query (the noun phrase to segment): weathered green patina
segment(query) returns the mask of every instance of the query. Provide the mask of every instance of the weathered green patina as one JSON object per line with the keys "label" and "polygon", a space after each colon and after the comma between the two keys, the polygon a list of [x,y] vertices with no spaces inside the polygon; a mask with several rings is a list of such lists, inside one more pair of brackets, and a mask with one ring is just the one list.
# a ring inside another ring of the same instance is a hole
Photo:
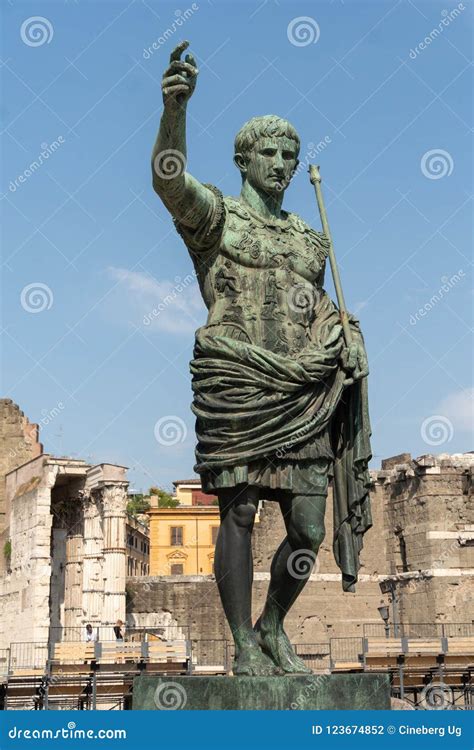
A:
{"label": "weathered green patina", "polygon": [[[368,466],[370,454],[366,353],[357,320],[349,316],[351,343],[346,347],[339,312],[322,287],[330,240],[296,215],[281,210],[283,195],[298,165],[299,137],[291,124],[276,116],[256,117],[245,124],[236,137],[234,161],[241,173],[242,187],[239,198],[224,197],[215,186],[200,183],[186,171],[186,104],[194,89],[198,70],[191,55],[180,61],[186,42],[176,47],[163,78],[164,110],[153,154],[153,186],[169,210],[191,256],[208,314],[207,324],[198,330],[191,369],[197,437],[196,466],[206,492],[218,493],[222,523],[216,548],[215,570],[222,601],[236,644],[235,673],[254,675],[308,671],[294,651],[283,629],[283,619],[309,577],[324,531],[324,511],[329,477],[334,476],[334,554],[341,571],[344,591],[355,590],[363,535],[371,525]],[[259,497],[280,502],[288,534],[275,554],[267,604],[253,630],[250,618],[252,571],[250,538]]]}
{"label": "weathered green patina", "polygon": [[388,674],[332,674],[322,675],[277,677],[251,678],[243,676],[236,678],[221,676],[163,676],[143,675],[134,679],[133,692],[133,710],[164,710],[168,711],[195,710],[389,710],[391,706],[390,699],[390,679]]}

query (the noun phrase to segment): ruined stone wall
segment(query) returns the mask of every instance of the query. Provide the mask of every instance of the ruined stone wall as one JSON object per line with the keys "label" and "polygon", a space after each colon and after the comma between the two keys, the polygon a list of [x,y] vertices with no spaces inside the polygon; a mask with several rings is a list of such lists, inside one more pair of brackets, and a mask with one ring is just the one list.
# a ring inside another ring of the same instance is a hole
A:
{"label": "ruined stone wall", "polygon": [[472,623],[474,618],[474,498],[472,491],[473,454],[450,455],[442,454],[436,457],[431,455],[389,466],[383,464],[376,480],[384,486],[385,498],[384,533],[387,551],[388,575],[387,583],[395,585],[400,621],[408,623],[457,622]]}
{"label": "ruined stone wall", "polygon": [[[377,484],[372,491],[373,527],[365,536],[357,594],[343,593],[340,572],[334,560],[332,549],[333,522],[332,515],[332,493],[328,498],[325,521],[326,533],[312,576],[286,620],[287,630],[293,642],[297,644],[327,642],[330,637],[362,634],[363,622],[381,623],[377,607],[386,601],[379,588],[379,575],[386,572],[386,554],[380,531],[383,520],[383,489]],[[127,611],[133,616],[169,611],[181,626],[189,625],[194,638],[213,639],[231,638],[214,579],[207,576],[183,577],[151,577],[138,581],[129,578],[127,583],[128,597]],[[257,618],[263,608],[269,583],[271,561],[275,551],[286,532],[278,504],[274,502],[264,502],[253,533],[254,576],[253,599],[253,620]]]}
{"label": "ruined stone wall", "polygon": [[6,486],[8,504],[10,508],[8,533],[11,540],[11,558],[9,570],[0,576],[0,648],[7,648],[14,634],[15,641],[47,641],[49,625],[49,602],[51,567],[50,547],[52,518],[50,510],[50,492],[54,479],[54,472],[44,470],[45,457],[41,456],[8,475]]}
{"label": "ruined stone wall", "polygon": [[[39,441],[39,429],[37,424],[30,423],[18,406],[10,399],[0,399],[0,535],[6,528],[5,487],[5,477],[8,472],[33,458],[37,457],[43,452],[43,448]],[[2,543],[1,555],[3,558],[3,545],[6,539]]]}
{"label": "ruined stone wall", "polygon": [[[364,624],[373,623],[378,629],[382,624],[377,607],[391,601],[390,591],[382,595],[380,585],[394,577],[397,590],[399,621],[410,623],[473,622],[474,526],[472,488],[473,455],[442,458],[423,457],[415,463],[407,453],[382,462],[382,470],[371,474],[374,484],[371,492],[373,527],[365,536],[358,583],[355,594],[343,593],[339,573],[332,552],[332,503],[329,495],[325,521],[326,535],[312,576],[286,619],[287,629],[292,641],[299,644],[325,642],[331,637],[361,636]],[[190,624],[194,638],[228,638],[229,634],[214,580],[203,576],[191,578],[147,578],[140,581],[129,579],[129,598],[127,610],[131,616],[142,616],[166,610],[183,626]],[[264,604],[272,555],[285,533],[278,505],[269,502],[264,504],[254,531],[253,546],[255,573],[253,593],[253,618],[257,617]]]}
{"label": "ruined stone wall", "polygon": [[8,510],[8,536],[11,541],[11,557],[9,566],[0,574],[0,649],[9,647],[10,642],[48,642],[80,637],[85,624],[89,622],[104,627],[103,638],[113,638],[113,626],[118,619],[125,620],[125,592],[126,558],[125,538],[127,487],[125,468],[107,464],[91,467],[79,460],[57,459],[44,454],[8,473],[6,479],[6,506]]}
{"label": "ruined stone wall", "polygon": [[[285,528],[278,502],[264,502],[259,515],[259,521],[255,526],[253,537],[253,550],[255,570],[261,572],[270,570],[271,560],[278,545],[285,536]],[[380,531],[383,525],[384,503],[384,494],[382,486],[378,484],[374,484],[371,490],[371,500],[373,527],[367,532],[364,538],[364,546],[361,556],[361,575],[375,575],[386,571],[386,555],[385,540],[380,537]],[[330,487],[326,506],[325,521],[325,538],[319,550],[315,572],[338,574],[339,570],[334,559],[332,548],[333,536],[333,506],[332,489]]]}

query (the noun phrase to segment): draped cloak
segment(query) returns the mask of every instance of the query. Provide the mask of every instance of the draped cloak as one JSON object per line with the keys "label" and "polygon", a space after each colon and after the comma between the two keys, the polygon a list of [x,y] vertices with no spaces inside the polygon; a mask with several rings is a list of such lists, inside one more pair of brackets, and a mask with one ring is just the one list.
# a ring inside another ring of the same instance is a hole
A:
{"label": "draped cloak", "polygon": [[[272,349],[265,345],[264,333],[257,343],[245,327],[244,312],[235,314],[240,291],[247,286],[235,268],[243,266],[246,274],[249,259],[228,249],[238,244],[223,241],[230,213],[242,217],[248,212],[230,198],[224,203],[217,202],[214,217],[208,217],[199,239],[185,227],[177,225],[193,258],[202,293],[210,310],[208,324],[197,331],[191,370],[197,441],[195,470],[204,477],[229,469],[234,484],[245,479],[247,468],[259,462],[289,466],[292,456],[302,456],[311,463],[312,449],[328,438],[332,455],[334,533],[333,550],[336,562],[341,571],[343,591],[354,591],[359,568],[359,555],[363,545],[363,535],[372,524],[369,494],[370,427],[366,378],[346,387],[340,356],[344,343],[337,309],[319,284],[321,277],[315,274],[311,312],[311,329],[304,344],[291,352],[282,351],[281,342]],[[255,216],[250,216],[254,230],[247,244],[253,242],[253,256],[260,264],[265,253],[264,239],[258,252],[254,249],[259,236],[268,237],[268,227],[262,227]],[[220,313],[217,317],[211,313],[219,304],[215,288],[223,290],[221,297],[235,317]],[[310,238],[319,252],[320,270],[328,249],[323,237]],[[307,226],[298,218],[290,223],[305,235]],[[362,337],[356,320],[351,319],[350,325],[355,337]],[[248,226],[241,227],[231,223],[229,228],[243,232]],[[222,200],[217,190],[213,189],[217,201]],[[238,247],[245,252],[245,243],[239,242]],[[215,266],[223,258],[226,266]],[[208,298],[211,286],[214,300]],[[294,272],[294,264],[285,266]],[[239,467],[246,469],[239,475]]]}

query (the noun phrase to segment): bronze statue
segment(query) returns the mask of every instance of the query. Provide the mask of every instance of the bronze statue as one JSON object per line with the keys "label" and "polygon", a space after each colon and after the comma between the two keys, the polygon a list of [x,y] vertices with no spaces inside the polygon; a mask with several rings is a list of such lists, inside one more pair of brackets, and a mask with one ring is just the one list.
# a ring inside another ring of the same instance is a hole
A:
{"label": "bronze statue", "polygon": [[[215,574],[224,609],[235,641],[234,674],[261,675],[310,672],[295,652],[283,628],[283,619],[308,580],[323,537],[328,477],[334,478],[334,551],[346,592],[355,590],[363,535],[371,524],[369,494],[370,429],[367,402],[367,360],[358,322],[351,316],[344,322],[351,332],[352,342],[345,346],[340,313],[323,288],[325,265],[330,245],[328,236],[311,228],[295,214],[281,210],[284,193],[298,165],[299,138],[291,123],[272,115],[256,117],[245,124],[236,136],[234,162],[242,175],[240,198],[224,197],[214,185],[202,184],[186,171],[186,106],[195,88],[198,71],[192,54],[180,59],[189,42],[181,42],[173,52],[162,82],[164,109],[152,158],[153,187],[171,214],[191,256],[208,313],[207,323],[197,331],[191,370],[197,443],[195,470],[201,475],[203,491],[218,495],[221,519],[215,554]],[[273,558],[268,595],[264,610],[253,627],[251,619],[251,593],[253,574],[251,535],[260,498],[279,502],[287,533]]]}

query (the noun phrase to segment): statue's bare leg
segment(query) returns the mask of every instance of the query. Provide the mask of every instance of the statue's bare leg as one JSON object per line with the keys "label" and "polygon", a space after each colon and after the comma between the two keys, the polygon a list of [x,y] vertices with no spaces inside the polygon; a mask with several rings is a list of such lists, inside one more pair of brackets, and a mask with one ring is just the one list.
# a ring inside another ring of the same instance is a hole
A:
{"label": "statue's bare leg", "polygon": [[294,650],[283,628],[283,622],[286,615],[308,580],[319,548],[325,534],[324,520],[326,501],[326,495],[300,495],[280,503],[288,535],[281,544],[272,560],[270,584],[264,610],[255,627],[262,648],[285,673],[306,673],[311,672]]}
{"label": "statue's bare leg", "polygon": [[258,489],[242,485],[235,488],[229,488],[218,493],[221,521],[216,545],[214,567],[216,579],[224,610],[232,632],[235,644],[234,674],[247,675],[269,675],[281,673],[272,660],[261,649],[255,632],[252,627],[251,612],[251,599],[253,576],[253,565],[251,545],[251,536],[258,504]]}

